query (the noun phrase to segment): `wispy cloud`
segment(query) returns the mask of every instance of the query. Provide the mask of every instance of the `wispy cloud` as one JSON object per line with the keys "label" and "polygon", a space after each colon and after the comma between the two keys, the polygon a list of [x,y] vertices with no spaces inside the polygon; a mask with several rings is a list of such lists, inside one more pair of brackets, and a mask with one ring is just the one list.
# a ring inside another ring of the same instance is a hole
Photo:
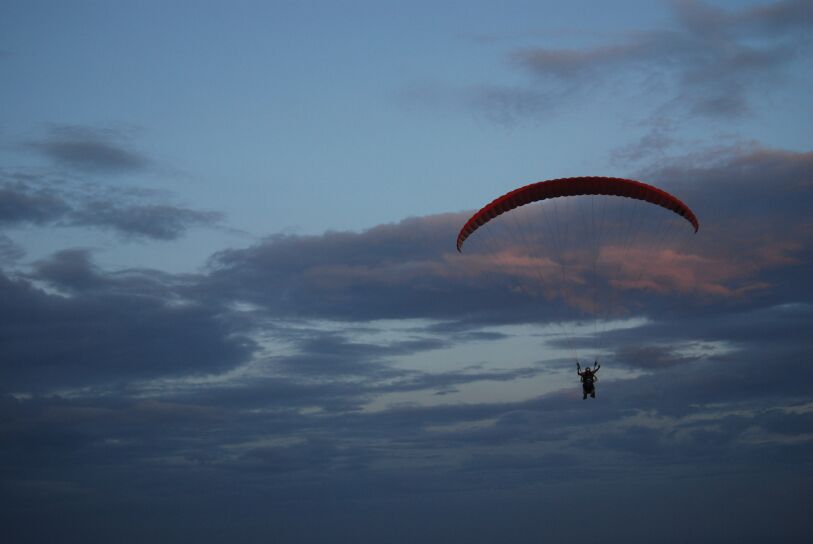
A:
{"label": "wispy cloud", "polygon": [[604,45],[569,49],[529,47],[510,53],[510,62],[534,77],[534,81],[523,87],[495,87],[482,90],[480,103],[493,115],[502,120],[523,119],[548,111],[554,104],[603,92],[625,92],[625,85],[632,83],[639,90],[660,81],[653,95],[660,97],[656,117],[679,114],[708,118],[734,118],[750,113],[753,109],[752,96],[754,92],[769,91],[781,83],[785,68],[795,61],[804,59],[804,53],[810,46],[811,6],[803,0],[780,1],[770,5],[728,11],[697,0],[672,1],[673,28],[631,34],[625,39]]}
{"label": "wispy cloud", "polygon": [[9,264],[24,256],[26,251],[16,244],[4,234],[0,233],[0,266],[4,266]]}
{"label": "wispy cloud", "polygon": [[108,200],[93,200],[86,203],[71,214],[69,221],[72,225],[108,228],[129,237],[143,237],[161,240],[172,240],[180,237],[191,228],[199,226],[211,226],[221,221],[223,216],[220,212],[194,210],[166,204],[121,204]]}
{"label": "wispy cloud", "polygon": [[12,181],[0,184],[0,223],[6,226],[25,222],[37,224],[51,223],[65,215],[71,207],[63,199],[53,192],[46,189],[32,187],[25,183]]}
{"label": "wispy cloud", "polygon": [[142,154],[128,147],[123,141],[122,134],[118,131],[107,129],[105,130],[73,125],[57,125],[52,127],[50,133],[46,138],[28,143],[28,147],[37,151],[54,162],[62,166],[84,172],[111,174],[143,171],[150,165],[150,161]]}
{"label": "wispy cloud", "polygon": [[191,228],[216,225],[224,218],[220,212],[195,210],[167,203],[167,197],[148,192],[118,190],[91,184],[75,184],[53,181],[44,176],[26,176],[22,179],[17,176],[0,176],[0,225],[8,227],[29,225],[76,226],[110,230],[124,237],[163,240],[171,240],[179,238]]}

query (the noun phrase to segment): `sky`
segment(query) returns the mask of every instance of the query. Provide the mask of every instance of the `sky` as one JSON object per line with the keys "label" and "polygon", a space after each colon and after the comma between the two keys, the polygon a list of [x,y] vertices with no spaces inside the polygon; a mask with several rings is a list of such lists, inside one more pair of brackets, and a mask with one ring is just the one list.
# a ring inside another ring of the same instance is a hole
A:
{"label": "sky", "polygon": [[[525,542],[672,542],[737,543],[802,540],[813,501],[813,397],[805,381],[813,323],[813,4],[806,0],[750,1],[391,2],[0,1],[0,520],[8,542]],[[503,216],[474,234],[461,254],[454,249],[458,231],[475,210],[512,189],[544,179],[604,175],[640,180],[668,191],[690,206],[700,221],[699,233],[661,207],[618,197],[556,199]],[[574,363],[601,360],[597,397],[584,400]]]}

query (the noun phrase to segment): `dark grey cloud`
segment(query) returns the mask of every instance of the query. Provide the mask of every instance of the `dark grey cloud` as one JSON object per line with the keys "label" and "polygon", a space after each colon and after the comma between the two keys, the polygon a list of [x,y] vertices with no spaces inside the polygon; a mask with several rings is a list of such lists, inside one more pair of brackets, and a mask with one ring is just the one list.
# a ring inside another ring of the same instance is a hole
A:
{"label": "dark grey cloud", "polygon": [[646,174],[673,184],[681,183],[680,188],[697,192],[699,203],[711,199],[715,201],[727,197],[739,197],[734,191],[748,191],[741,199],[742,204],[749,205],[749,213],[759,209],[768,214],[772,208],[754,200],[759,191],[762,196],[771,195],[787,206],[791,201],[808,198],[811,184],[811,168],[813,164],[813,151],[798,152],[767,148],[753,144],[749,146],[704,150],[688,155],[659,161],[645,170]]}
{"label": "dark grey cloud", "polygon": [[37,278],[46,281],[64,291],[75,292],[99,290],[109,286],[111,282],[91,263],[91,251],[82,249],[72,249],[60,251],[47,260],[36,263],[34,267],[34,273]]}
{"label": "dark grey cloud", "polygon": [[[687,517],[698,540],[748,542],[806,536],[805,507],[811,500],[811,396],[798,368],[810,354],[813,293],[807,286],[813,264],[809,239],[810,154],[752,148],[662,163],[647,176],[697,206],[702,226],[690,249],[705,271],[694,292],[631,292],[648,321],[636,327],[606,331],[602,341],[612,356],[602,370],[597,399],[582,400],[570,360],[546,360],[506,369],[479,353],[463,368],[448,368],[445,351],[472,342],[509,341],[512,335],[489,325],[553,320],[552,305],[513,291],[505,273],[485,273],[453,250],[454,235],[467,214],[415,218],[357,233],[272,237],[255,246],[218,253],[206,272],[186,276],[145,269],[105,270],[94,263],[92,251],[74,248],[33,264],[29,271],[0,275],[0,383],[0,501],[5,533],[13,540],[133,541],[352,541],[534,542],[540,540],[647,542],[657,533],[667,542],[684,542]],[[560,362],[573,377],[572,386],[540,396],[509,401],[458,402],[452,392],[478,382],[493,389],[558,373]],[[371,402],[405,392],[431,396],[438,405],[398,404],[372,411]],[[432,372],[401,368],[396,360],[417,355]],[[582,528],[587,496],[594,507],[589,528]],[[708,284],[727,287],[723,295],[703,290]],[[375,320],[403,317],[417,318],[405,324]],[[634,524],[626,523],[631,509],[641,516]],[[759,283],[761,290],[736,290]]]}
{"label": "dark grey cloud", "polygon": [[[809,299],[804,303],[799,303],[757,308],[733,308],[710,315],[697,314],[694,319],[687,319],[683,316],[673,320],[666,317],[658,322],[642,327],[646,337],[655,339],[660,338],[679,337],[674,328],[679,326],[684,338],[692,338],[703,341],[725,340],[741,345],[759,346],[774,349],[791,340],[803,338],[805,329],[813,319],[813,310]],[[607,340],[613,344],[613,337],[620,341],[629,341],[642,331],[614,331]]]}
{"label": "dark grey cloud", "polygon": [[163,275],[142,271],[124,272],[111,277],[94,270],[84,252],[68,251],[37,265],[33,277],[57,288],[61,294],[44,291],[25,279],[0,276],[0,289],[4,302],[4,310],[0,322],[0,343],[4,356],[0,364],[3,386],[7,390],[48,390],[53,387],[72,386],[77,387],[127,383],[132,380],[191,374],[202,375],[226,370],[245,362],[255,348],[253,342],[231,330],[228,323],[219,318],[220,310],[178,297],[176,288],[183,280],[175,277],[169,284]]}
{"label": "dark grey cloud", "polygon": [[29,142],[27,145],[59,165],[84,172],[111,174],[144,171],[150,163],[146,157],[134,150],[128,148],[120,131],[105,129],[92,129],[87,127],[70,125],[58,125],[53,127],[47,137],[39,141]]}
{"label": "dark grey cloud", "polygon": [[0,267],[11,264],[24,256],[26,252],[21,247],[12,241],[9,237],[4,234],[0,233]]}
{"label": "dark grey cloud", "polygon": [[752,420],[749,420],[749,424],[758,426],[768,432],[788,437],[792,437],[806,434],[813,426],[813,413],[809,412],[798,412],[774,409],[764,411]]}
{"label": "dark grey cloud", "polygon": [[88,202],[71,214],[70,222],[75,225],[108,228],[127,236],[150,238],[160,240],[171,240],[179,238],[188,230],[196,226],[208,226],[220,222],[223,217],[220,212],[194,210],[165,204],[123,205],[110,201],[94,201]]}
{"label": "dark grey cloud", "polygon": [[[536,81],[524,88],[496,87],[483,89],[480,101],[489,113],[502,121],[532,117],[551,109],[553,105],[604,89],[620,93],[631,84],[639,94],[642,89],[652,89],[652,94],[662,98],[660,118],[667,110],[672,114],[719,118],[737,117],[752,111],[752,93],[772,89],[782,82],[785,67],[804,58],[810,44],[811,6],[803,0],[782,1],[767,5],[728,11],[697,0],[671,1],[674,23],[673,28],[632,34],[623,40],[600,46],[571,49],[531,48],[515,51],[510,55],[511,62],[535,77]],[[653,131],[648,139],[658,138],[657,132]],[[662,140],[648,144],[663,145]]]}
{"label": "dark grey cloud", "polygon": [[[709,508],[724,497],[708,498],[709,488],[732,489],[727,473],[748,488],[767,477],[782,494],[770,494],[770,501],[780,501],[781,512],[766,513],[766,501],[729,505],[735,512],[763,516],[761,522],[734,531],[746,542],[749,530],[783,520],[800,505],[810,447],[772,441],[749,445],[749,439],[762,440],[756,429],[793,436],[807,417],[774,408],[747,415],[714,417],[713,410],[686,407],[685,417],[665,419],[651,412],[639,412],[640,396],[623,397],[605,382],[601,412],[561,397],[516,403],[393,409],[379,413],[341,412],[310,414],[224,410],[208,403],[204,392],[197,397],[203,409],[177,402],[41,398],[4,402],[0,456],[16,473],[5,475],[4,498],[15,498],[10,511],[18,521],[7,525],[13,535],[22,530],[18,523],[46,500],[53,515],[75,511],[72,534],[110,532],[82,512],[108,509],[120,525],[122,512],[139,512],[142,522],[173,511],[163,528],[188,538],[187,519],[205,518],[211,529],[232,534],[236,512],[224,517],[224,503],[238,502],[235,512],[250,510],[253,503],[264,503],[263,518],[290,527],[284,541],[309,535],[303,519],[316,517],[336,534],[355,534],[376,503],[382,516],[397,516],[401,528],[433,540],[432,532],[421,527],[428,521],[455,514],[455,508],[483,509],[483,514],[461,526],[481,528],[505,523],[524,524],[526,507],[537,513],[541,503],[547,515],[559,517],[581,508],[585,488],[603,501],[602,513],[614,502],[635,502],[640,512],[647,497],[699,501]],[[611,520],[601,518],[590,528],[611,535],[624,534]],[[485,514],[496,503],[515,514],[504,519]],[[341,511],[347,525],[329,520],[337,504],[354,505]],[[642,521],[648,530],[673,526],[653,510],[655,528]],[[253,527],[251,535],[280,535],[269,527]],[[770,456],[783,459],[766,474],[763,461]],[[435,515],[413,510],[426,502],[434,505]],[[781,526],[788,535],[804,529],[790,522]],[[644,381],[629,388],[629,393],[652,386]],[[696,523],[715,523],[702,516],[693,518]],[[688,381],[671,392],[678,398]],[[629,540],[647,541],[643,533]],[[704,485],[687,485],[698,477]],[[660,405],[655,398],[644,409]],[[181,509],[169,506],[182,500]]]}
{"label": "dark grey cloud", "polygon": [[593,75],[595,71],[619,62],[642,57],[646,51],[645,43],[630,43],[632,44],[608,46],[589,50],[563,50],[531,49],[515,52],[514,59],[517,63],[541,76],[548,76],[563,80],[568,80]]}
{"label": "dark grey cloud", "polygon": [[654,115],[640,124],[646,132],[636,141],[616,148],[611,155],[611,160],[619,165],[627,165],[643,160],[657,158],[661,159],[666,157],[668,152],[678,141],[676,136],[677,122],[664,115]]}
{"label": "dark grey cloud", "polygon": [[216,225],[223,217],[219,212],[195,210],[162,202],[166,200],[148,192],[141,194],[137,191],[111,191],[99,186],[72,187],[68,185],[39,178],[28,179],[24,181],[0,178],[0,226],[11,227],[28,225],[67,226],[79,226],[106,229],[128,238],[146,238],[160,240],[172,240],[180,237],[192,227]]}
{"label": "dark grey cloud", "polygon": [[556,89],[549,89],[541,90],[534,88],[520,88],[507,86],[483,85],[474,89],[469,93],[468,100],[475,108],[484,112],[491,121],[504,126],[510,126],[520,119],[532,118],[548,112],[561,102],[568,93],[568,90]]}
{"label": "dark grey cloud", "polygon": [[667,347],[647,345],[628,345],[619,349],[615,356],[618,361],[627,366],[646,369],[657,369],[676,365],[685,364],[698,360],[700,356],[690,356],[682,355]]}
{"label": "dark grey cloud", "polygon": [[75,177],[75,170],[81,177],[127,173],[148,174],[152,168],[149,158],[131,149],[129,129],[103,129],[74,125],[54,125],[45,138],[24,144],[29,148],[36,150],[62,167],[65,175],[58,177],[48,174],[21,172],[13,173],[0,172],[0,226],[17,226],[29,224],[56,226],[76,226],[106,229],[128,238],[146,238],[158,240],[175,240],[191,228],[216,224],[223,220],[223,215],[215,211],[194,210],[168,202],[167,195],[151,190],[128,187],[115,187]]}
{"label": "dark grey cloud", "polygon": [[62,293],[73,295],[83,294],[87,296],[119,295],[149,297],[162,299],[168,303],[175,303],[181,301],[186,290],[197,281],[195,275],[171,274],[151,269],[127,269],[115,271],[105,271],[94,265],[92,251],[85,249],[76,248],[57,252],[48,258],[34,263],[28,278],[43,282]]}
{"label": "dark grey cloud", "polygon": [[438,338],[425,338],[401,340],[388,343],[366,343],[356,342],[334,333],[322,333],[314,331],[309,335],[298,339],[296,343],[297,351],[296,355],[275,358],[274,364],[298,375],[311,375],[321,377],[347,375],[360,375],[368,378],[375,376],[379,379],[389,374],[400,374],[388,372],[382,364],[386,358],[446,347],[447,343]]}
{"label": "dark grey cloud", "polygon": [[[660,507],[647,510],[646,499],[657,496],[680,509],[683,501],[702,502],[692,521],[699,534],[714,534],[719,511],[708,517],[701,514],[722,500],[738,515],[762,516],[759,521],[726,529],[726,534],[748,542],[751,532],[782,521],[782,534],[794,535],[805,528],[790,521],[807,498],[810,442],[797,442],[810,418],[803,405],[775,406],[778,395],[758,397],[730,395],[732,387],[714,387],[725,396],[710,399],[714,407],[699,405],[693,391],[711,366],[698,365],[676,369],[687,376],[659,389],[664,377],[600,383],[600,400],[591,405],[560,394],[514,403],[400,407],[377,413],[354,411],[305,414],[295,411],[226,408],[201,390],[193,400],[35,397],[27,400],[3,399],[0,456],[16,473],[6,475],[3,496],[16,498],[8,514],[24,520],[46,499],[51,513],[75,512],[74,532],[108,531],[82,512],[106,507],[114,518],[132,510],[152,521],[161,511],[181,516],[163,527],[188,537],[185,517],[208,519],[212,529],[233,534],[234,513],[223,518],[224,501],[242,511],[259,502],[272,526],[284,519],[292,532],[282,540],[306,538],[306,518],[329,524],[336,535],[353,534],[377,503],[381,515],[397,517],[403,529],[432,540],[438,536],[423,526],[427,520],[482,509],[481,516],[462,525],[475,528],[526,523],[525,508],[538,524],[540,503],[548,517],[559,518],[583,506],[585,488],[604,505],[589,534],[573,537],[569,521],[561,532],[586,543],[596,532],[644,543],[653,530],[673,526]],[[628,534],[611,520],[622,513],[611,504],[631,502],[651,514],[638,524],[641,534]],[[753,498],[740,504],[710,491],[722,487],[728,495],[739,485]],[[347,524],[336,524],[324,512],[335,511],[337,504],[354,505],[340,511]],[[752,492],[766,478],[774,491],[758,499]],[[504,518],[487,513],[495,504],[514,513]],[[274,529],[254,527],[251,535],[279,535]],[[661,407],[679,403],[683,411],[662,414]],[[435,517],[415,508],[426,503],[434,505]],[[21,530],[19,523],[8,523],[12,535]],[[183,509],[169,507],[182,500]],[[519,535],[507,540],[523,542]]]}
{"label": "dark grey cloud", "polygon": [[[480,381],[510,381],[540,374],[541,366],[497,371],[474,366],[460,371],[416,372],[391,367],[391,359],[448,348],[455,342],[500,338],[504,335],[483,333],[446,334],[423,328],[407,329],[393,340],[374,342],[355,339],[359,333],[369,334],[377,329],[347,327],[343,332],[324,330],[314,325],[275,323],[264,312],[247,319],[241,311],[230,308],[230,301],[198,296],[205,277],[197,275],[175,275],[147,269],[128,269],[110,272],[95,266],[90,250],[72,248],[35,263],[24,277],[3,276],[3,294],[7,303],[2,325],[4,351],[10,355],[2,369],[7,387],[20,391],[41,391],[62,387],[121,387],[137,381],[224,373],[253,361],[275,378],[254,375],[247,383],[225,385],[219,394],[214,385],[205,389],[209,400],[221,396],[226,400],[234,391],[239,406],[265,408],[321,406],[326,409],[350,409],[386,393],[418,391],[449,391],[460,385]],[[261,355],[257,342],[270,340],[285,347],[282,354]]]}
{"label": "dark grey cloud", "polygon": [[62,217],[69,211],[70,207],[62,198],[50,191],[44,189],[32,187],[20,182],[0,184],[0,224],[8,226],[20,223],[47,224]]}
{"label": "dark grey cloud", "polygon": [[444,254],[451,255],[456,230],[464,219],[463,214],[450,214],[426,219],[414,218],[392,225],[383,225],[361,233],[329,233],[319,236],[276,236],[246,250],[229,250],[214,255],[206,292],[257,303],[276,315],[309,318],[319,317],[361,320],[384,318],[428,317],[450,315],[480,307],[483,297],[502,297],[498,292],[477,293],[478,288],[444,278]]}

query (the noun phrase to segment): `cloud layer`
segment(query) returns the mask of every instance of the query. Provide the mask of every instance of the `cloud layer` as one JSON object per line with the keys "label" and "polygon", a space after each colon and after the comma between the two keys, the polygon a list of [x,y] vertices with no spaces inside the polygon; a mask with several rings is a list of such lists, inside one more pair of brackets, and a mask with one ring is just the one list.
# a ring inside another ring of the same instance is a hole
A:
{"label": "cloud layer", "polygon": [[[0,173],[0,517],[3,542],[292,542],[643,543],[804,541],[813,497],[813,401],[805,375],[813,343],[813,159],[803,121],[810,60],[810,1],[726,2],[727,8],[689,0],[670,2],[662,24],[639,23],[659,8],[607,15],[607,5],[466,7],[367,6],[360,11],[321,4],[204,8],[194,13],[163,5],[160,19],[142,5],[114,10],[85,5],[0,8],[0,35],[13,52],[0,60],[9,75]],[[315,233],[313,221],[363,221],[366,202],[377,217],[406,203],[386,201],[389,193],[421,197],[433,179],[431,209],[459,209],[451,180],[464,180],[471,195],[492,179],[600,165],[606,159],[618,160],[614,174],[650,182],[683,199],[701,219],[697,235],[682,217],[631,199],[558,199],[505,214],[474,234],[458,254],[454,238],[471,211],[414,217],[357,231]],[[223,206],[265,210],[258,224],[275,225],[293,218],[302,226],[227,246],[191,273],[168,272],[163,266],[190,266],[203,247],[224,248],[224,232],[182,240],[192,228],[227,228],[224,216],[194,204],[221,197]],[[497,131],[466,116],[436,115],[431,120],[394,108],[387,96],[415,79],[432,73],[449,87],[415,87],[401,98],[455,110],[472,107],[502,123],[533,122]],[[574,362],[590,363],[601,361],[596,399],[583,400]],[[166,160],[189,166],[205,187],[164,166]],[[484,31],[505,37],[471,44]],[[638,31],[615,32],[613,21]]]}
{"label": "cloud layer", "polygon": [[222,221],[224,215],[215,211],[194,210],[167,202],[167,196],[157,191],[133,188],[110,183],[110,176],[131,174],[149,177],[151,160],[126,146],[121,131],[72,126],[54,126],[45,138],[27,143],[23,147],[35,150],[58,167],[57,173],[46,173],[32,169],[17,171],[0,171],[0,226],[11,228],[32,225],[52,227],[57,226],[87,227],[112,231],[123,237],[159,240],[173,240],[181,238],[190,228],[216,225]]}
{"label": "cloud layer", "polygon": [[[677,268],[700,276],[690,281],[661,269],[653,275],[661,289],[630,289],[631,296],[651,309],[647,319],[632,326],[606,330],[602,342],[614,355],[601,371],[597,401],[581,401],[571,361],[552,356],[556,341],[546,340],[536,359],[508,367],[484,354],[458,367],[444,359],[456,351],[518,340],[504,323],[534,322],[541,325],[555,313],[509,288],[519,273],[511,267],[481,267],[454,252],[453,239],[465,213],[416,218],[355,233],[272,237],[252,247],[215,254],[209,270],[197,275],[172,275],[153,270],[102,271],[85,250],[65,250],[37,263],[26,273],[7,271],[0,282],[3,301],[0,424],[6,527],[14,537],[51,538],[59,520],[71,515],[73,536],[82,539],[114,538],[126,524],[131,541],[148,538],[213,540],[209,533],[245,531],[246,538],[319,541],[333,534],[407,542],[417,537],[437,541],[461,535],[473,542],[492,541],[493,531],[586,541],[605,531],[622,541],[645,541],[654,530],[673,526],[666,513],[680,508],[702,535],[751,542],[803,533],[803,506],[810,500],[809,473],[811,405],[805,381],[792,379],[792,371],[813,349],[807,330],[813,319],[813,294],[806,285],[811,271],[809,155],[750,148],[685,167],[667,165],[651,173],[695,206],[704,223],[688,254],[696,260]],[[567,387],[507,400],[455,402],[470,389],[497,390],[561,379],[572,373]],[[589,530],[575,535],[585,485],[603,506]],[[619,528],[615,520],[631,504],[646,515],[635,527]],[[416,359],[433,363],[422,370],[405,363]],[[709,281],[729,289],[721,294],[705,287]],[[743,284],[761,284],[761,289],[735,291]],[[742,199],[736,208],[728,205],[734,191]],[[319,511],[318,528],[308,522]]]}
{"label": "cloud layer", "polygon": [[[673,19],[670,28],[631,33],[623,39],[603,45],[569,49],[529,47],[513,51],[510,55],[511,63],[535,78],[527,87],[488,86],[481,90],[479,103],[487,108],[496,118],[508,121],[551,111],[553,107],[600,88],[616,93],[629,91],[629,86],[660,98],[653,118],[663,121],[664,117],[687,116],[699,118],[730,119],[752,113],[754,94],[772,89],[781,83],[790,64],[805,60],[805,52],[810,49],[811,7],[805,0],[790,0],[736,10],[726,10],[698,0],[676,0],[670,3]],[[650,145],[663,145],[666,134],[656,131],[650,134]]]}

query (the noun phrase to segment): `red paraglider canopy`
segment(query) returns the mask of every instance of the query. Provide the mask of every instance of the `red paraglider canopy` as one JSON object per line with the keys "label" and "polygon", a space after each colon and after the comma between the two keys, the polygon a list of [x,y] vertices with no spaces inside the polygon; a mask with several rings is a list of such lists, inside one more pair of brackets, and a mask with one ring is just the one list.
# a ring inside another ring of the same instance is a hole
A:
{"label": "red paraglider canopy", "polygon": [[605,195],[625,197],[645,201],[665,208],[683,217],[690,222],[696,233],[699,228],[698,220],[690,208],[676,197],[656,187],[634,180],[619,178],[591,176],[583,176],[550,180],[533,183],[514,190],[496,199],[482,208],[467,221],[460,231],[457,238],[457,250],[460,251],[464,242],[474,231],[499,215],[529,203],[558,197],[584,195]]}

